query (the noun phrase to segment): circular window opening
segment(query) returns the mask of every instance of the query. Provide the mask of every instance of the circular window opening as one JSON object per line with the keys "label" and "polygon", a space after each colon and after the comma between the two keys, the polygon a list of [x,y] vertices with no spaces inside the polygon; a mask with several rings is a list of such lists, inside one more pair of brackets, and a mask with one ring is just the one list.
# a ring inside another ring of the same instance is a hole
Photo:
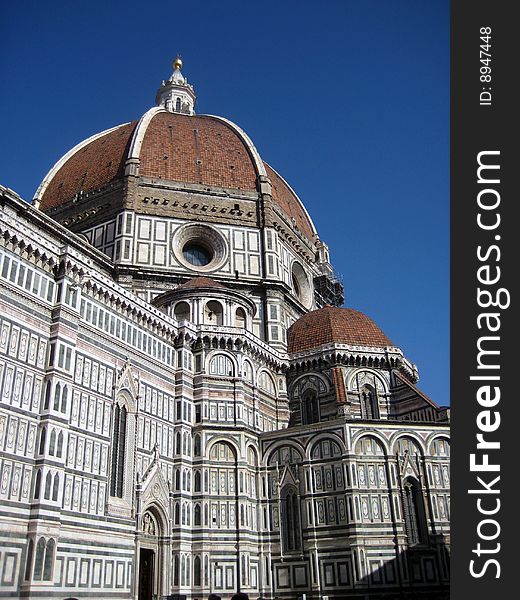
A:
{"label": "circular window opening", "polygon": [[173,234],[171,250],[178,262],[187,268],[194,271],[209,273],[218,269],[225,263],[228,254],[226,241],[220,232],[214,228],[203,224],[189,224],[179,229]]}
{"label": "circular window opening", "polygon": [[201,267],[207,266],[213,260],[213,252],[209,249],[199,243],[193,242],[188,242],[183,248],[182,252],[184,257],[187,262],[194,266]]}

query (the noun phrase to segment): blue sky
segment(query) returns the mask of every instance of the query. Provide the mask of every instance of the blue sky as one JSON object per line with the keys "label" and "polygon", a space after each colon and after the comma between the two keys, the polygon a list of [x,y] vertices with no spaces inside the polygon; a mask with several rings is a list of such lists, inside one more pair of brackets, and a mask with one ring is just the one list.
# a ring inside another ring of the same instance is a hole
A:
{"label": "blue sky", "polygon": [[449,1],[375,0],[246,2],[228,1],[194,3],[67,1],[42,2],[21,0],[2,6],[0,65],[1,110],[0,181],[28,200],[52,164],[77,142],[105,128],[136,118],[152,105],[159,82],[170,75],[172,60],[178,51],[183,56],[184,71],[198,94],[197,112],[222,115],[235,121],[251,136],[261,155],[289,181],[308,209],[323,240],[330,245],[333,264],[345,283],[347,305],[367,313],[420,369],[420,387],[438,403],[449,404]]}

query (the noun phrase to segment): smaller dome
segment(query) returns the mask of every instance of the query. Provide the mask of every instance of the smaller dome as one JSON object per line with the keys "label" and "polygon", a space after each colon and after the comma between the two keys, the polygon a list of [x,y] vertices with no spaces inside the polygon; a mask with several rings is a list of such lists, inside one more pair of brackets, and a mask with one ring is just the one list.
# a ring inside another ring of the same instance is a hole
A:
{"label": "smaller dome", "polygon": [[356,310],[349,308],[340,308],[327,305],[320,309],[307,313],[295,322],[288,330],[288,353],[295,353],[312,349],[331,343],[344,344],[359,346],[380,347],[395,346],[392,342],[368,316]]}
{"label": "smaller dome", "polygon": [[208,288],[218,288],[227,290],[228,288],[224,285],[210,278],[206,277],[195,277],[178,286],[177,290],[185,289]]}

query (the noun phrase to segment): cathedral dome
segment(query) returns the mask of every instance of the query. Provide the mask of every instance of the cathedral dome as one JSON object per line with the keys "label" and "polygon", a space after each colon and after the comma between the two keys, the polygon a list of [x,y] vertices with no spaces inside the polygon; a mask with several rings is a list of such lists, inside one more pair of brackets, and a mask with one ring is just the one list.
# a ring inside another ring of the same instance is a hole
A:
{"label": "cathedral dome", "polygon": [[301,317],[287,331],[288,347],[288,352],[293,353],[314,349],[326,344],[331,343],[380,348],[394,345],[378,326],[365,314],[350,308],[340,308],[327,305],[322,308],[308,313]]}
{"label": "cathedral dome", "polygon": [[[273,200],[290,226],[295,227],[311,242],[315,241],[316,233],[313,223],[295,192],[275,170],[264,162],[250,139],[238,126],[224,118],[207,115],[194,115],[193,108],[195,96],[192,88],[180,73],[181,61],[175,61],[173,76],[160,87],[157,96],[158,106],[149,110],[137,121],[120,125],[92,136],[79,144],[62,157],[50,171],[37,190],[34,200],[37,207],[53,216],[70,213],[69,207],[90,198],[120,190],[123,204],[130,207],[131,202],[123,198],[129,187],[126,183],[129,176],[137,176],[140,182],[164,188],[173,188],[217,194],[257,196],[267,182]],[[177,90],[183,95],[176,100],[169,97]]]}

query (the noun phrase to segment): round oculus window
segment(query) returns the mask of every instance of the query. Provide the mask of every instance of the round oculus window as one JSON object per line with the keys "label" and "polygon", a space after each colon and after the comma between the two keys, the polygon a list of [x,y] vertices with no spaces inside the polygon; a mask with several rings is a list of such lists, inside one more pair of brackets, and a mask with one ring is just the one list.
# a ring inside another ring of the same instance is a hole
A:
{"label": "round oculus window", "polygon": [[213,253],[211,250],[197,242],[189,242],[184,245],[182,252],[184,259],[193,266],[198,267],[204,267],[211,263],[213,257]]}
{"label": "round oculus window", "polygon": [[200,272],[211,272],[219,268],[224,264],[228,254],[227,244],[221,233],[216,229],[207,225],[197,224],[192,223],[178,229],[172,236],[172,251],[177,260],[188,269]]}

